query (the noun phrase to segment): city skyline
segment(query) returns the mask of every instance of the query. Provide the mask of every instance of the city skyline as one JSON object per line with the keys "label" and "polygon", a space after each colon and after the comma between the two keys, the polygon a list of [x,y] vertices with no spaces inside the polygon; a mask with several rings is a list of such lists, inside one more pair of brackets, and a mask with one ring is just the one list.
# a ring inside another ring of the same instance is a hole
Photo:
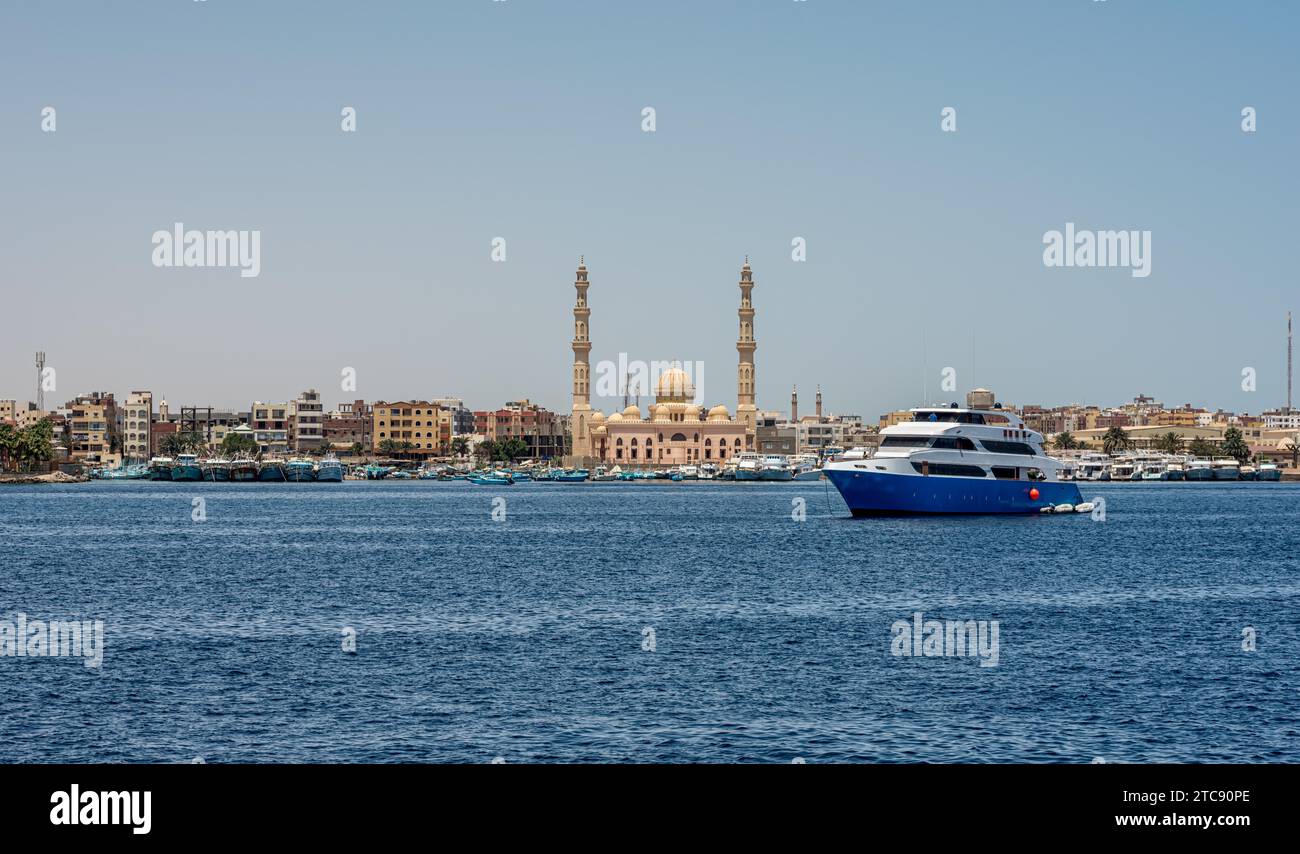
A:
{"label": "city skyline", "polygon": [[[240,408],[318,388],[327,402],[457,396],[478,407],[526,397],[556,412],[568,410],[573,265],[585,254],[599,317],[591,359],[698,360],[707,367],[706,403],[733,406],[735,272],[748,254],[755,273],[757,407],[784,411],[792,387],[824,389],[827,410],[867,418],[985,386],[1013,404],[1120,403],[1144,392],[1167,402],[1256,413],[1285,405],[1285,316],[1293,286],[1288,207],[1298,182],[1290,163],[1299,124],[1287,105],[1300,73],[1286,39],[1299,14],[1283,4],[1263,4],[1249,22],[1212,3],[1008,5],[1000,16],[964,4],[866,9],[845,2],[665,4],[654,15],[592,3],[474,3],[436,11],[408,7],[383,26],[343,3],[257,5],[229,2],[140,9],[86,7],[74,26],[46,7],[11,12],[0,70],[16,84],[0,92],[0,133],[15,164],[0,225],[9,324],[0,342],[0,397],[32,399],[35,351],[45,350],[59,382],[47,405],[91,390],[149,389],[173,404]],[[231,269],[154,267],[152,234],[180,222],[195,229],[259,230],[261,262],[256,278]],[[1051,268],[1043,263],[1043,235],[1076,224],[1079,229],[1148,231],[1149,277],[1114,268]],[[357,370],[356,392],[340,390],[340,371]],[[956,391],[939,392],[943,369],[955,369]],[[355,108],[356,132],[341,130],[340,112]],[[44,108],[57,109],[57,130],[42,132]],[[1246,367],[1257,371],[1256,392],[1241,388]],[[1241,128],[1247,106],[1259,117],[1254,133]],[[493,261],[495,238],[505,238],[505,261]],[[792,260],[795,239],[806,241],[806,260]],[[955,133],[942,129],[946,107],[955,111]]]}

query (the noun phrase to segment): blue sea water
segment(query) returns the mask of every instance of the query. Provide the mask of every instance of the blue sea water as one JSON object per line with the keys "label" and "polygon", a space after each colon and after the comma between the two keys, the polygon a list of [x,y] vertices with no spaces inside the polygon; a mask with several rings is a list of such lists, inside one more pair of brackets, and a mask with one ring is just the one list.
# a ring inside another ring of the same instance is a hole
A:
{"label": "blue sea water", "polygon": [[[826,484],[645,483],[474,485],[415,481],[329,484],[216,484],[116,483],[0,488],[0,620],[103,619],[106,645],[98,669],[68,658],[0,658],[0,762],[27,762],[539,762],[1219,762],[1300,761],[1300,486],[1289,484],[1096,484],[1083,490],[1108,502],[1105,522],[1087,517],[854,519]],[[998,664],[982,667],[978,657],[907,657],[891,654],[892,625],[921,611],[926,619],[999,621]],[[356,629],[356,654],[343,651],[343,628]],[[1257,650],[1242,650],[1247,626],[1257,635]],[[196,497],[204,499],[206,521],[194,521]]]}

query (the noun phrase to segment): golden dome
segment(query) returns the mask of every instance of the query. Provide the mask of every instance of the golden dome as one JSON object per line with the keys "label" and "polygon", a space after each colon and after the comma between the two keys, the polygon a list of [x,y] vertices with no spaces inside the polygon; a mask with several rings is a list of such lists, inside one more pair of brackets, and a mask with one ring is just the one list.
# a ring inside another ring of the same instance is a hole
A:
{"label": "golden dome", "polygon": [[695,388],[688,374],[680,368],[674,367],[663,372],[660,376],[656,385],[656,402],[687,402],[693,399],[695,395]]}
{"label": "golden dome", "polygon": [[605,423],[606,417],[603,412],[597,410],[591,414],[591,422],[594,424]]}
{"label": "golden dome", "polygon": [[654,421],[658,422],[671,420],[670,414],[671,410],[669,405],[660,403],[651,407],[651,414]]}
{"label": "golden dome", "polygon": [[622,418],[629,420],[635,420],[639,421],[643,418],[639,407],[633,404],[629,404],[622,412]]}
{"label": "golden dome", "polygon": [[708,410],[707,421],[726,421],[730,420],[730,415],[725,404],[718,404]]}
{"label": "golden dome", "polygon": [[623,420],[623,416],[619,413],[616,412],[607,417],[605,424],[609,424],[621,422]]}

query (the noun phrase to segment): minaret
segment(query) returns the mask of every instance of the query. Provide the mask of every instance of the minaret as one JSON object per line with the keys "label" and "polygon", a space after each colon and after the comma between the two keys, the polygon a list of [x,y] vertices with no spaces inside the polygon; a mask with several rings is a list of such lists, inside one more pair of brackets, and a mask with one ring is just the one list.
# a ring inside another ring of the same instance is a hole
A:
{"label": "minaret", "polygon": [[751,442],[756,426],[757,414],[755,405],[754,352],[757,346],[753,336],[753,319],[755,313],[752,304],[751,294],[754,286],[750,264],[746,256],[739,283],[741,294],[741,300],[738,312],[740,333],[737,346],[739,356],[737,420],[745,424],[750,435]]}
{"label": "minaret", "polygon": [[590,310],[587,303],[588,275],[584,257],[580,257],[574,285],[577,293],[574,311],[574,335],[572,346],[574,356],[573,371],[572,412],[571,428],[573,445],[570,454],[579,460],[592,454],[590,423],[592,411],[590,405],[590,374],[589,355],[591,347],[589,336],[589,322]]}
{"label": "minaret", "polygon": [[792,386],[791,409],[791,415],[790,419],[792,423],[798,423],[798,409],[797,386]]}
{"label": "minaret", "polygon": [[820,385],[818,385],[816,395],[816,416],[819,423],[821,423],[823,415],[822,402],[822,394],[820,389]]}

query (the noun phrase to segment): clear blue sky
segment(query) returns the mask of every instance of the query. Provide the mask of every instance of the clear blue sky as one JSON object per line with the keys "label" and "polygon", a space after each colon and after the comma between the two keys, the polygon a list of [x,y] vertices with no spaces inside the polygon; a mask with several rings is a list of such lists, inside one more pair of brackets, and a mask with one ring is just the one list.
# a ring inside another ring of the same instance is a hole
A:
{"label": "clear blue sky", "polygon": [[[457,0],[399,3],[150,0],[146,2],[9,3],[0,17],[0,317],[0,397],[31,398],[37,348],[58,368],[57,403],[89,389],[149,388],[176,404],[242,406],[319,387],[329,406],[354,396],[339,390],[339,370],[354,366],[365,399],[457,394],[479,408],[526,396],[563,411],[569,404],[574,266],[584,252],[591,274],[593,357],[703,360],[705,399],[734,407],[739,266],[747,252],[754,266],[759,407],[786,409],[795,382],[806,409],[821,382],[829,409],[868,416],[920,402],[925,372],[934,398],[943,366],[956,367],[959,391],[986,384],[1005,401],[1118,403],[1142,391],[1165,401],[1257,411],[1284,402],[1285,310],[1299,307],[1295,274],[1300,6],[1285,2],[1224,3],[1150,0],[975,2]],[[262,276],[247,280],[231,270],[153,268],[150,235],[178,220],[195,229],[261,229]],[[1045,269],[1041,235],[1070,221],[1085,229],[1151,229],[1154,272],[1143,280],[1122,269]],[[342,107],[358,109],[358,132],[339,131]],[[1258,133],[1240,131],[1242,107],[1258,109]],[[958,132],[940,132],[942,107],[958,109]],[[40,132],[42,107],[57,108],[57,133]],[[1258,369],[1258,392],[1240,390],[1242,367]],[[807,238],[808,261],[790,260],[792,237]],[[657,109],[657,132],[641,132],[642,107]],[[494,236],[507,238],[507,262],[490,260]]]}

